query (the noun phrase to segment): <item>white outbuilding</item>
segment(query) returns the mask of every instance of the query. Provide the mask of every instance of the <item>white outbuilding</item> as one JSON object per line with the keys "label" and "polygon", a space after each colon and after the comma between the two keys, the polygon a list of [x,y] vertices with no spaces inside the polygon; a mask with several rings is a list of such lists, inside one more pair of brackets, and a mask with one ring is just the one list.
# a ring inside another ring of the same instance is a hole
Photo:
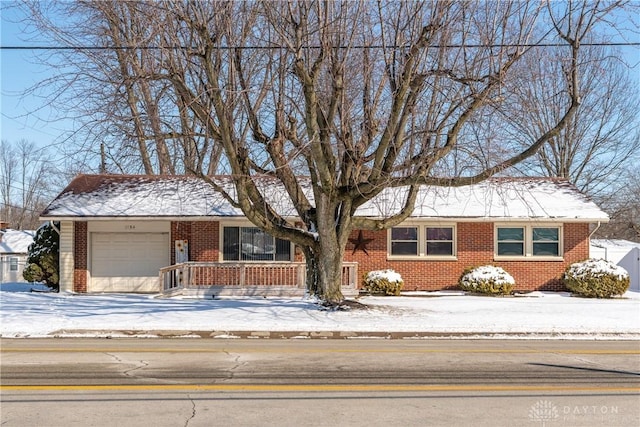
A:
{"label": "white outbuilding", "polygon": [[636,291],[640,291],[640,243],[633,242],[625,240],[601,239],[592,239],[590,243],[590,258],[604,259],[612,262],[624,268],[630,274],[630,290]]}
{"label": "white outbuilding", "polygon": [[25,282],[22,274],[25,267],[29,245],[33,242],[35,231],[29,230],[17,230],[8,229],[4,230],[0,230],[0,283],[19,282]]}

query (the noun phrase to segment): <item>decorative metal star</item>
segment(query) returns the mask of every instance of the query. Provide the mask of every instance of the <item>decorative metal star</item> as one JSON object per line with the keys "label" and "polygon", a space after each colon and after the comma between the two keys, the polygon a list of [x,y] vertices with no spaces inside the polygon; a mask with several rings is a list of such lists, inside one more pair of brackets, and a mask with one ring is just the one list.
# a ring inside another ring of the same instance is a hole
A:
{"label": "decorative metal star", "polygon": [[356,254],[355,253],[358,249],[362,250],[365,254],[369,255],[367,250],[366,245],[373,241],[375,239],[365,239],[363,235],[362,230],[360,230],[357,238],[353,239],[354,238],[350,238],[349,241],[350,242],[354,244],[354,248],[352,254]]}

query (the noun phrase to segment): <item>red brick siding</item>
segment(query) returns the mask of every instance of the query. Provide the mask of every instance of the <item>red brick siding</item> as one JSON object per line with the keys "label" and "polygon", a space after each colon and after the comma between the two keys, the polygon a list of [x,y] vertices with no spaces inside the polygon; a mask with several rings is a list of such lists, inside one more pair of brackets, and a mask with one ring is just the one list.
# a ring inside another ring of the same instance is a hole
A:
{"label": "red brick siding", "polygon": [[88,227],[86,222],[74,222],[74,279],[73,290],[76,292],[83,293],[87,292],[88,268]]}
{"label": "red brick siding", "polygon": [[[200,222],[173,222],[171,228],[171,243],[173,248],[174,240],[189,240],[189,260],[197,262],[218,262],[220,258],[219,242],[220,234],[220,223],[215,221]],[[216,269],[194,270],[193,284],[212,285],[236,285],[239,280],[239,270],[234,268],[221,267]],[[281,285],[290,286],[295,285],[295,275],[287,273],[276,274],[266,272],[257,268],[253,268],[248,264],[244,273],[247,283],[257,283],[269,286]],[[172,251],[172,263],[175,263],[175,255]],[[300,255],[300,260],[304,259]]]}
{"label": "red brick siding", "polygon": [[189,240],[190,250],[190,256],[193,261],[208,262],[219,262],[219,233],[220,231],[219,222],[193,222],[191,239]]}
{"label": "red brick siding", "polygon": [[171,227],[171,248],[172,246],[171,262],[175,264],[175,251],[173,250],[175,240],[187,240],[189,247],[189,260],[197,262],[219,262],[219,223],[214,221],[195,221],[193,222],[172,222]]}
{"label": "red brick siding", "polygon": [[[569,264],[588,258],[589,252],[588,238],[589,232],[589,224],[565,224],[563,228],[564,234],[564,261],[494,261],[494,223],[457,223],[457,259],[449,261],[405,260],[387,260],[387,231],[362,231],[363,239],[374,239],[366,245],[367,254],[360,250],[353,253],[354,246],[351,242],[346,246],[345,261],[358,262],[358,271],[361,276],[371,270],[391,268],[400,273],[405,281],[405,290],[435,290],[456,288],[459,276],[466,267],[488,264],[501,265],[516,279],[516,290],[564,290],[559,278]],[[219,261],[219,244],[220,226],[218,221],[181,221],[171,223],[171,262],[175,263],[174,240],[189,240],[189,257],[190,261],[211,262]],[[75,292],[87,292],[87,222],[75,222],[74,255],[75,260],[74,287]],[[214,281],[222,283],[232,283],[231,276],[237,273],[231,271],[218,271]],[[297,248],[294,257],[296,261],[303,261],[302,252]],[[350,237],[357,240],[359,231],[354,231]],[[206,282],[214,279],[201,277]]]}
{"label": "red brick siding", "polygon": [[[533,260],[513,261],[494,261],[494,223],[457,223],[457,260],[429,261],[423,259],[415,260],[387,260],[387,231],[372,232],[363,230],[363,238],[375,239],[367,245],[368,255],[361,251],[353,252],[354,244],[348,244],[344,261],[357,261],[360,276],[371,270],[391,268],[401,274],[405,283],[404,290],[435,290],[456,288],[458,279],[465,268],[478,265],[491,264],[501,266],[515,278],[517,290],[565,290],[560,280],[564,271],[569,264],[588,258],[589,252],[588,238],[589,228],[588,224],[565,224],[563,228],[564,240],[564,261],[537,261]],[[359,231],[355,231],[351,237],[357,238]]]}

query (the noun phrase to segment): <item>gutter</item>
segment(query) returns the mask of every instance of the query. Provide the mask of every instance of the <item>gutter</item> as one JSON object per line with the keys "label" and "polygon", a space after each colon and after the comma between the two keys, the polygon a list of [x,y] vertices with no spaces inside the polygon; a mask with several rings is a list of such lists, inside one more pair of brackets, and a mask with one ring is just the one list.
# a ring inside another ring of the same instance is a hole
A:
{"label": "gutter", "polygon": [[[508,222],[523,223],[593,223],[598,222],[598,229],[601,223],[605,223],[609,222],[607,218],[545,217],[513,217],[509,218],[503,217],[443,217],[410,217],[405,220],[406,223],[416,222],[443,223],[450,223],[454,222],[461,223],[467,222],[500,223]],[[72,221],[77,222],[100,221],[247,221],[246,216],[242,215],[213,215],[209,216],[62,216],[40,217],[40,220],[52,222],[53,221]],[[285,220],[295,221],[300,220],[296,217],[285,216]],[[373,219],[385,219],[382,217],[363,217]]]}

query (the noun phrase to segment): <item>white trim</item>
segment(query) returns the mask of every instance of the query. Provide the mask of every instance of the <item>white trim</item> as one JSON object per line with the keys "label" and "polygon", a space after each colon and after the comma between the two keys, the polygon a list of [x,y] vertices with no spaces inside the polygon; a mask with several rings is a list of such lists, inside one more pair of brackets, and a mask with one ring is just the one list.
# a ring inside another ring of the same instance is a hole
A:
{"label": "white trim", "polygon": [[119,233],[170,233],[171,229],[171,221],[140,221],[131,219],[121,218],[120,220],[107,222],[101,221],[89,221],[87,224],[87,230],[89,234],[94,232]]}
{"label": "white trim", "polygon": [[18,270],[19,272],[19,267],[20,259],[18,256],[9,256],[8,259],[9,271],[17,274]]}
{"label": "white trim", "polygon": [[[246,216],[142,216],[138,217],[134,216],[97,216],[85,217],[63,216],[41,216],[38,220],[45,221],[73,221],[78,222],[101,221],[120,221],[124,220],[139,221],[164,221],[187,222],[191,221],[195,222],[204,221],[247,221]],[[522,223],[531,222],[594,223],[609,223],[609,218],[582,218],[540,217],[531,218],[515,217],[410,217],[410,221],[429,222],[444,222],[448,223],[453,222],[457,223],[464,222],[518,222]],[[298,222],[301,220],[296,217],[284,217],[285,221]],[[382,217],[373,217],[355,216],[370,219],[387,219]]]}
{"label": "white trim", "polygon": [[71,221],[60,221],[60,233],[59,237],[60,241],[59,248],[59,288],[61,292],[73,292],[74,288],[74,271],[75,267],[74,252],[74,242],[75,238],[74,233],[74,223]]}
{"label": "white trim", "polygon": [[[494,248],[494,260],[499,261],[564,261],[564,230],[563,223],[548,223],[544,222],[530,223],[514,223],[496,222],[494,226],[493,242]],[[509,255],[498,255],[498,228],[524,228],[524,255],[519,256]],[[558,228],[558,256],[539,256],[533,255],[533,228]]]}

